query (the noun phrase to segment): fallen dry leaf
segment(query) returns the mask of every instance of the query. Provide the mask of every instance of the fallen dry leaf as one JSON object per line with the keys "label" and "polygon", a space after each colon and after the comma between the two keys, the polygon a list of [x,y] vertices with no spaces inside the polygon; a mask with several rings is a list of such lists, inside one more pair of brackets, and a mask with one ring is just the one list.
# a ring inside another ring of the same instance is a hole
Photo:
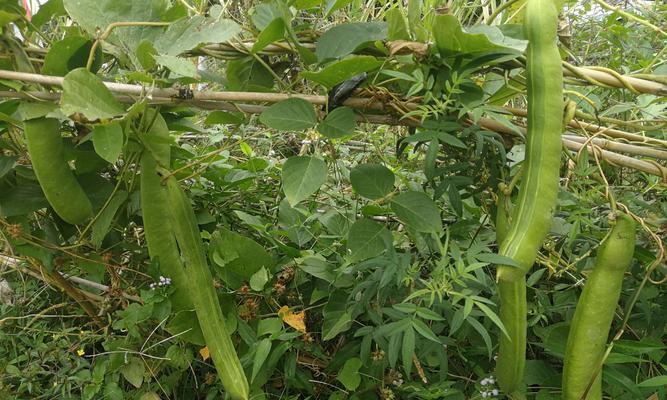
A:
{"label": "fallen dry leaf", "polygon": [[279,309],[278,314],[283,321],[298,331],[306,334],[305,317],[305,311],[303,311],[296,313],[291,312],[288,306],[283,306]]}

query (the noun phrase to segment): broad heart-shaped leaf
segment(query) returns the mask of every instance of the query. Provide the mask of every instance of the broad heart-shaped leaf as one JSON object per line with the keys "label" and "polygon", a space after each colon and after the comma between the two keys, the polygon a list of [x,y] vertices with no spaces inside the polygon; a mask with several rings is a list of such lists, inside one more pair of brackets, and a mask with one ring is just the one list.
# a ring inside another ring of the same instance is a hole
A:
{"label": "broad heart-shaped leaf", "polygon": [[351,261],[359,261],[377,256],[392,245],[392,238],[391,234],[385,227],[370,219],[363,218],[356,221],[350,229],[347,239],[347,246],[350,252]]}
{"label": "broad heart-shaped leaf", "polygon": [[159,37],[155,42],[155,47],[159,53],[172,56],[180,55],[187,51],[192,50],[203,44],[227,42],[238,34],[241,30],[240,26],[232,20],[228,19],[218,19],[199,15],[181,19],[171,24],[164,34]]}
{"label": "broad heart-shaped leaf", "polygon": [[262,291],[269,278],[269,274],[266,268],[262,267],[256,272],[252,275],[249,281],[250,287],[255,291]]}
{"label": "broad heart-shaped leaf", "polygon": [[290,205],[295,205],[317,191],[326,180],[327,172],[327,168],[326,164],[322,159],[306,156],[290,157],[283,165],[282,176],[283,190]]}
{"label": "broad heart-shaped leaf", "polygon": [[174,73],[179,75],[183,77],[188,77],[196,79],[199,79],[199,75],[196,66],[190,61],[184,58],[174,56],[166,55],[155,55],[154,58],[157,63],[167,68]]}
{"label": "broad heart-shaped leaf", "polygon": [[359,358],[354,357],[347,360],[339,372],[337,378],[345,387],[348,391],[353,391],[357,389],[361,382],[361,375],[359,374],[359,370],[363,364]]}
{"label": "broad heart-shaped leaf", "polygon": [[119,103],[100,78],[83,68],[79,68],[70,72],[64,77],[63,86],[63,91],[61,99],[61,109],[65,115],[70,115],[76,113],[82,113],[87,120],[107,119],[122,115],[126,112],[120,103]]}
{"label": "broad heart-shaped leaf", "polygon": [[256,91],[263,92],[270,91],[274,84],[274,79],[270,72],[268,72],[264,66],[251,56],[245,58],[227,61],[226,74],[227,82],[226,89],[234,91]]}
{"label": "broad heart-shaped leaf", "polygon": [[[64,0],[64,5],[67,12],[74,21],[92,36],[96,37],[98,29],[105,30],[112,22],[163,22],[163,17],[171,3],[167,0],[122,1],[116,0]],[[134,51],[141,41],[146,39],[154,43],[164,31],[164,27],[136,26],[128,26],[115,29],[106,41],[119,47],[125,53],[134,57]],[[133,62],[139,67],[137,60],[133,58]]]}
{"label": "broad heart-shaped leaf", "polygon": [[316,72],[308,71],[303,72],[299,75],[306,79],[319,83],[328,88],[330,88],[358,74],[374,70],[381,66],[383,62],[371,56],[351,56],[346,58],[329,64],[323,68]]}
{"label": "broad heart-shaped leaf", "polygon": [[258,243],[252,239],[230,231],[224,228],[222,228],[212,234],[209,247],[209,256],[215,265],[220,267],[217,271],[221,279],[232,289],[236,289],[242,286],[244,282],[249,281],[255,273],[263,268],[270,270],[274,265],[273,260],[266,250]]}
{"label": "broad heart-shaped leaf", "polygon": [[387,24],[384,22],[356,22],[337,25],[325,32],[319,39],[316,45],[316,55],[319,62],[330,59],[341,58],[349,54],[362,45],[366,43],[385,39],[387,34]]}
{"label": "broad heart-shaped leaf", "polygon": [[139,358],[135,357],[131,357],[128,363],[125,364],[120,367],[120,371],[127,381],[137,388],[141,386],[143,382],[145,370],[145,365]]}
{"label": "broad heart-shaped leaf", "polygon": [[102,158],[111,163],[115,163],[120,155],[123,146],[124,140],[123,130],[119,122],[111,122],[113,123],[95,125],[92,132],[92,139],[95,151]]}
{"label": "broad heart-shaped leaf", "polygon": [[259,118],[261,122],[271,128],[284,131],[298,131],[311,128],[317,124],[317,117],[313,105],[305,100],[297,98],[292,98],[277,103],[269,107],[261,114]]}
{"label": "broad heart-shaped leaf", "polygon": [[391,170],[384,166],[379,164],[373,164],[369,163],[360,165],[354,168],[350,173],[350,179],[354,190],[362,196],[366,198],[374,200],[384,197],[394,189],[395,176]]}
{"label": "broad heart-shaped leaf", "polygon": [[342,106],[335,109],[326,116],[324,121],[317,125],[317,129],[321,134],[328,138],[333,139],[340,138],[352,134],[356,125],[356,117],[354,112],[351,108]]}
{"label": "broad heart-shaped leaf", "polygon": [[465,33],[457,18],[449,14],[437,16],[433,28],[433,33],[438,50],[444,56],[460,53],[468,54],[473,53],[494,52],[503,51],[511,53],[521,54],[526,48],[527,42],[504,36],[498,28],[490,26],[486,26],[473,29],[469,29]]}
{"label": "broad heart-shaped leaf", "polygon": [[[92,44],[90,39],[79,36],[68,36],[52,45],[44,59],[44,63],[42,69],[42,74],[56,76],[64,76],[69,72],[74,69],[86,66]],[[96,72],[102,64],[102,49],[97,47],[91,71]]]}
{"label": "broad heart-shaped leaf", "polygon": [[442,229],[442,223],[440,213],[435,203],[425,194],[421,192],[409,191],[394,197],[391,203],[391,209],[405,225],[419,232],[432,233],[439,233]]}

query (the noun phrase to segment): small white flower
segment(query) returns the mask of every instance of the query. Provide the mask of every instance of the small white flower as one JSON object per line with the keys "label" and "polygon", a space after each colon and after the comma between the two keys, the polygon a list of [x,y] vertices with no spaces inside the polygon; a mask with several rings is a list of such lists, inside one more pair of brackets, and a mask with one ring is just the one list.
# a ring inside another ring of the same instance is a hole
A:
{"label": "small white flower", "polygon": [[495,381],[491,376],[487,381],[489,385],[494,385]]}
{"label": "small white flower", "polygon": [[479,383],[483,386],[485,386],[489,383],[488,382],[487,378],[485,378]]}
{"label": "small white flower", "polygon": [[499,394],[499,390],[497,389],[493,389],[491,393],[492,393],[493,396],[498,396]]}
{"label": "small white flower", "polygon": [[483,392],[481,392],[481,397],[483,398],[487,398],[488,396],[487,392],[485,391]]}

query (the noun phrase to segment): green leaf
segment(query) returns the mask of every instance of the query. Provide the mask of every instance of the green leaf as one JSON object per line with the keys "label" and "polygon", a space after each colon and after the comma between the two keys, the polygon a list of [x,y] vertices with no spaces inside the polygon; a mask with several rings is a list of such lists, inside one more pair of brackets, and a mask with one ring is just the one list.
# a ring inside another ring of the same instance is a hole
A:
{"label": "green leaf", "polygon": [[95,151],[102,158],[110,163],[115,163],[120,155],[122,151],[124,140],[123,130],[119,122],[111,122],[113,123],[105,124],[95,125],[92,132],[92,139]]}
{"label": "green leaf", "polygon": [[500,328],[503,333],[507,336],[508,334],[503,324],[500,319],[495,312],[494,312],[486,305],[481,302],[476,301],[475,304],[485,315],[491,319],[494,324]]}
{"label": "green leaf", "polygon": [[474,318],[467,318],[466,320],[480,335],[485,343],[488,353],[489,360],[492,355],[492,343],[491,338],[486,329],[481,323]]}
{"label": "green leaf", "polygon": [[16,366],[12,364],[8,364],[5,368],[5,370],[8,374],[19,377],[23,375],[20,369],[16,367]]}
{"label": "green leaf", "polygon": [[[98,29],[105,30],[112,22],[161,22],[171,2],[164,0],[128,1],[108,0],[64,0],[64,6],[67,12],[73,20],[93,37],[97,37]],[[143,40],[154,42],[164,33],[164,27],[153,27],[145,26],[127,26],[114,29],[111,34],[105,41],[116,46],[125,54],[134,57],[134,51]],[[138,62],[133,57],[132,62],[139,67]]]}
{"label": "green leaf", "polygon": [[351,108],[345,107],[339,107],[327,114],[324,121],[317,125],[317,130],[324,136],[331,139],[337,139],[352,134],[356,126],[356,117],[354,112]]}
{"label": "green leaf", "polygon": [[317,122],[317,117],[313,105],[305,100],[297,98],[291,98],[277,103],[269,107],[260,115],[259,120],[264,124],[271,128],[284,131],[299,131],[308,129],[314,127]]}
{"label": "green leaf", "polygon": [[330,340],[340,333],[349,329],[352,324],[352,320],[350,314],[346,311],[347,293],[340,291],[331,293],[323,311],[323,315],[324,319],[322,327],[322,334],[323,340]]}
{"label": "green leaf", "polygon": [[196,314],[194,310],[184,310],[182,311],[178,311],[165,328],[171,335],[178,335],[179,338],[193,344],[204,346],[205,342]]}
{"label": "green leaf", "polygon": [[4,178],[4,177],[9,171],[13,169],[19,157],[15,156],[8,156],[0,155],[0,179]]}
{"label": "green leaf", "polygon": [[241,30],[240,26],[232,20],[228,19],[218,19],[199,15],[181,19],[171,24],[167,30],[155,42],[155,47],[158,52],[165,55],[174,56],[181,55],[186,52],[195,49],[201,45],[211,43],[221,43],[228,42],[237,35]]}
{"label": "green leaf", "polygon": [[128,197],[128,193],[121,190],[116,192],[102,212],[94,222],[92,229],[91,241],[96,248],[99,248],[104,238],[108,232],[109,228],[118,209],[125,201]]}
{"label": "green leaf", "polygon": [[252,371],[251,382],[253,381],[259,372],[262,366],[266,360],[270,352],[272,344],[270,339],[263,339],[256,345],[255,349],[256,349],[253,361],[253,366]]}
{"label": "green leaf", "polygon": [[50,206],[45,197],[39,184],[35,182],[23,182],[10,190],[0,190],[0,215],[4,217],[11,217],[25,214]]}
{"label": "green leaf", "polygon": [[166,55],[155,55],[154,58],[157,63],[167,68],[174,73],[184,77],[189,77],[195,79],[199,79],[200,77],[196,66],[190,61],[184,58],[174,56]]}
{"label": "green leaf", "polygon": [[410,327],[405,330],[403,334],[402,351],[402,356],[403,366],[405,370],[407,376],[409,376],[411,371],[413,355],[415,347],[415,333],[412,327]]}
{"label": "green leaf", "polygon": [[356,357],[354,357],[347,360],[339,372],[337,378],[337,380],[341,382],[347,390],[352,391],[356,390],[359,386],[361,382],[361,377],[359,373],[359,370],[363,364],[361,360]]}
{"label": "green leaf", "polygon": [[400,194],[392,199],[391,206],[392,210],[405,225],[420,232],[431,233],[438,233],[442,231],[442,223],[439,210],[434,202],[425,194],[421,192],[411,191]]}
{"label": "green leaf", "polygon": [[84,68],[79,68],[70,72],[64,77],[63,86],[63,91],[61,99],[61,110],[67,115],[71,115],[75,113],[82,113],[87,120],[107,119],[116,117],[125,113],[124,109],[107,88],[101,79]]}
{"label": "green leaf", "polygon": [[145,369],[145,365],[139,358],[135,357],[131,357],[128,363],[120,367],[120,371],[124,378],[131,384],[136,388],[141,387],[144,377]]}
{"label": "green leaf", "polygon": [[382,198],[394,190],[395,178],[394,173],[385,166],[378,164],[363,164],[354,168],[350,173],[350,180],[355,191],[363,197],[374,200]]}
{"label": "green leaf", "polygon": [[274,84],[274,79],[271,73],[260,63],[252,57],[248,57],[241,59],[228,61],[226,65],[227,90],[240,91],[254,91],[265,92],[270,90]]}
{"label": "green leaf", "polygon": [[242,113],[235,113],[223,111],[211,111],[207,116],[204,122],[205,125],[227,124],[238,125],[244,123],[245,119]]}
{"label": "green leaf", "polygon": [[352,56],[338,61],[332,62],[317,72],[307,71],[300,73],[301,77],[323,85],[328,88],[330,88],[358,74],[374,70],[380,67],[384,62],[372,56]]}
{"label": "green leaf", "polygon": [[282,176],[283,190],[290,205],[294,206],[314,193],[322,186],[326,180],[327,172],[327,167],[325,162],[319,158],[304,156],[290,157],[283,165]]}
{"label": "green leaf", "polygon": [[260,337],[264,335],[273,335],[279,332],[283,329],[283,323],[282,319],[278,318],[264,318],[259,320],[257,330],[257,336]]}
{"label": "green leaf", "polygon": [[427,339],[428,339],[437,343],[442,343],[439,339],[425,323],[417,319],[413,319],[412,324],[413,328],[422,336]]}
{"label": "green leaf", "polygon": [[667,387],[667,375],[660,375],[662,376],[657,376],[643,381],[636,386],[640,387]]}
{"label": "green leaf", "polygon": [[254,54],[262,50],[268,45],[283,38],[285,33],[285,24],[282,18],[276,18],[268,25],[262,31],[258,36],[251,50]]}
{"label": "green leaf", "polygon": [[65,15],[66,13],[63,3],[63,0],[50,0],[40,6],[37,12],[33,17],[31,23],[37,28],[39,28],[47,22],[52,20],[56,17]]}
{"label": "green leaf", "polygon": [[262,266],[262,268],[253,274],[250,279],[249,283],[251,288],[255,291],[259,291],[263,290],[265,286],[269,279],[269,274],[266,268]]}
{"label": "green leaf", "polygon": [[387,24],[384,22],[356,22],[337,25],[325,32],[319,39],[316,46],[316,53],[317,59],[321,62],[330,59],[341,58],[349,54],[366,43],[385,39],[387,34]]}
{"label": "green leaf", "polygon": [[326,0],[326,6],[324,11],[325,17],[326,17],[330,16],[333,12],[349,5],[352,1],[353,0]]}
{"label": "green leaf", "polygon": [[480,261],[498,265],[505,265],[520,268],[520,265],[514,260],[512,258],[493,253],[481,253],[476,255],[475,254],[475,259]]}
{"label": "green leaf", "polygon": [[370,219],[363,218],[356,221],[349,230],[347,241],[347,245],[350,252],[350,257],[351,261],[359,261],[377,256],[387,249],[392,243],[392,238],[391,234],[385,227]]}
{"label": "green leaf", "polygon": [[[44,59],[44,63],[42,69],[42,73],[46,75],[59,76],[64,76],[72,70],[86,66],[92,45],[92,40],[80,36],[69,36],[57,42],[53,43]],[[98,46],[94,59],[91,71],[96,72],[102,64],[102,51]]]}
{"label": "green leaf", "polygon": [[400,9],[395,7],[389,10],[385,13],[385,17],[387,21],[388,27],[388,32],[387,39],[392,41],[397,40],[411,40],[410,36],[406,22],[404,18],[403,14]]}
{"label": "green leaf", "polygon": [[335,275],[333,271],[334,266],[328,262],[327,262],[325,258],[319,255],[314,255],[295,260],[297,265],[297,266],[306,273],[331,283],[335,280]]}
{"label": "green leaf", "polygon": [[299,10],[305,10],[309,9],[314,8],[321,5],[322,1],[323,0],[295,0],[293,4],[293,6]]}
{"label": "green leaf", "polygon": [[488,52],[500,52],[521,54],[526,49],[527,41],[519,40],[507,37],[496,27],[490,26],[477,26],[464,31],[459,21],[453,14],[437,15],[433,27],[433,35],[438,49],[443,56],[449,56],[453,54],[462,53],[466,54]]}
{"label": "green leaf", "polygon": [[209,247],[209,257],[219,268],[218,273],[222,280],[231,288],[236,289],[240,287],[253,276],[257,272],[263,268],[270,270],[274,264],[273,260],[264,247],[252,239],[230,231],[224,228],[222,228],[212,234]]}

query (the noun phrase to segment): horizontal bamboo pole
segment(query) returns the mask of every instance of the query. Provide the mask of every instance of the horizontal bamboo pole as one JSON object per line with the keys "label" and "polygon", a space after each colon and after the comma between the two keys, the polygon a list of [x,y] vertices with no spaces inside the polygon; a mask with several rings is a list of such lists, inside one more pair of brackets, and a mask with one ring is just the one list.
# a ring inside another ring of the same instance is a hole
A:
{"label": "horizontal bamboo pole", "polygon": [[[663,183],[667,184],[667,168],[661,165],[656,162],[641,160],[606,150],[602,150],[592,144],[588,144],[588,148],[590,152],[597,148],[598,153],[602,159],[614,165],[639,170],[662,178]],[[494,120],[486,118],[478,118],[477,125],[496,132],[516,136],[517,134],[514,130]],[[566,148],[573,151],[580,151],[584,146],[584,144],[563,138],[563,143]],[[520,132],[525,136],[526,132],[525,128],[519,127]]]}
{"label": "horizontal bamboo pole", "polygon": [[[325,105],[327,100],[326,96],[316,95],[251,92],[244,92],[224,91],[220,92],[204,91],[197,91],[193,93],[193,101],[223,101],[254,102],[277,102],[293,98],[300,98],[316,105]],[[108,82],[104,82],[110,91],[130,95],[145,95],[155,98],[176,98],[180,95],[178,89],[168,88],[148,88],[143,86]],[[596,132],[603,130],[607,136],[642,142],[653,142],[667,147],[667,141],[658,140],[631,133],[577,121],[571,121],[570,126],[574,128],[584,128],[589,131]],[[0,79],[18,80],[52,86],[62,86],[63,77],[50,76],[12,71],[0,70]],[[367,98],[354,97],[346,100],[343,104],[350,107],[364,110],[381,111],[389,111],[384,103]],[[506,109],[512,114],[523,117],[527,116],[526,110],[508,107]],[[419,104],[404,102],[399,105],[404,109],[413,110],[417,108]]]}
{"label": "horizontal bamboo pole", "polygon": [[[132,103],[137,100],[131,96],[145,95],[152,104],[188,105],[204,109],[215,110],[240,111],[254,114],[258,114],[264,111],[267,107],[257,105],[230,103],[232,101],[276,102],[292,98],[301,98],[316,105],[326,105],[326,96],[293,94],[245,92],[195,92],[192,99],[180,99],[178,89],[146,88],[142,86],[109,82],[104,82],[110,91],[121,94],[118,98],[121,102]],[[605,150],[601,157],[615,164],[641,170],[665,178],[664,167],[650,162],[636,159]],[[62,86],[63,78],[58,77],[12,71],[0,70],[0,79],[6,79],[17,80],[52,86]],[[356,117],[357,121],[378,124],[413,126],[420,125],[412,120],[402,120],[391,115],[383,115],[363,114]],[[29,99],[37,99],[49,101],[57,101],[61,98],[59,93],[42,92],[0,92],[0,97],[9,97]],[[343,104],[351,107],[366,110],[380,111],[386,107],[383,103],[363,98],[350,98]],[[488,129],[501,133],[516,135],[515,131],[496,121],[486,118],[479,118],[477,124]],[[571,144],[567,147],[573,150],[579,150]],[[631,149],[630,145],[625,145],[625,150]],[[637,161],[631,163],[625,158]],[[637,164],[642,168],[634,168]],[[414,103],[408,103],[412,108]],[[570,140],[569,143],[578,143]]]}
{"label": "horizontal bamboo pole", "polygon": [[[607,69],[601,69],[595,66],[574,66],[564,62],[563,65],[563,72],[564,76],[579,78],[590,84],[601,84],[617,88],[626,88],[641,93],[648,93],[663,96],[667,95],[667,85],[657,81],[620,74],[614,71]],[[230,42],[226,43],[209,44],[191,52],[187,55],[208,55],[220,52],[225,54],[236,53],[241,56],[250,54],[248,50],[254,46],[254,41],[239,41],[237,46]],[[284,42],[275,42],[265,46],[260,54],[271,55],[297,52],[293,44]],[[44,54],[49,50],[36,47],[27,47],[26,51],[30,53]],[[302,42],[300,45],[312,51],[316,49],[316,44],[311,42]],[[420,41],[415,43],[423,45]],[[409,49],[409,45],[403,48]]]}
{"label": "horizontal bamboo pole", "polygon": [[[667,151],[665,151],[649,147],[644,147],[636,146],[624,143],[620,143],[598,137],[590,139],[590,141],[596,146],[602,149],[606,149],[618,152],[644,156],[658,159],[667,160]],[[586,143],[589,139],[585,137],[573,135],[564,135],[563,138],[580,143]]]}
{"label": "horizontal bamboo pole", "polygon": [[[581,129],[591,134],[600,132],[603,135],[615,138],[623,139],[634,142],[652,144],[667,148],[667,141],[620,130],[593,124],[574,119],[568,123],[568,126],[575,129]],[[526,118],[527,116],[527,110],[509,107],[505,107],[505,109],[515,116]]]}
{"label": "horizontal bamboo pole", "polygon": [[[268,107],[259,105],[243,104],[234,104],[227,102],[184,100],[172,98],[160,98],[154,97],[150,100],[150,104],[163,105],[187,105],[209,110],[215,110],[238,111],[253,114],[261,114]],[[655,163],[637,159],[605,150],[601,153],[601,158],[619,166],[640,170],[663,178],[667,177],[667,169]],[[399,120],[396,116],[384,115],[361,114],[356,116],[357,122],[363,123],[380,124],[400,126],[419,126],[415,122],[407,120]],[[59,93],[32,92],[28,93],[10,92],[0,92],[0,97],[4,97],[50,101],[57,101],[61,98]],[[489,118],[479,118],[475,124],[492,131],[507,135],[517,136],[517,133],[507,126]],[[577,151],[583,146],[579,143],[563,138],[564,145],[570,150]],[[117,97],[119,101],[131,104],[137,100],[125,94]],[[526,129],[520,128],[524,134]]]}

